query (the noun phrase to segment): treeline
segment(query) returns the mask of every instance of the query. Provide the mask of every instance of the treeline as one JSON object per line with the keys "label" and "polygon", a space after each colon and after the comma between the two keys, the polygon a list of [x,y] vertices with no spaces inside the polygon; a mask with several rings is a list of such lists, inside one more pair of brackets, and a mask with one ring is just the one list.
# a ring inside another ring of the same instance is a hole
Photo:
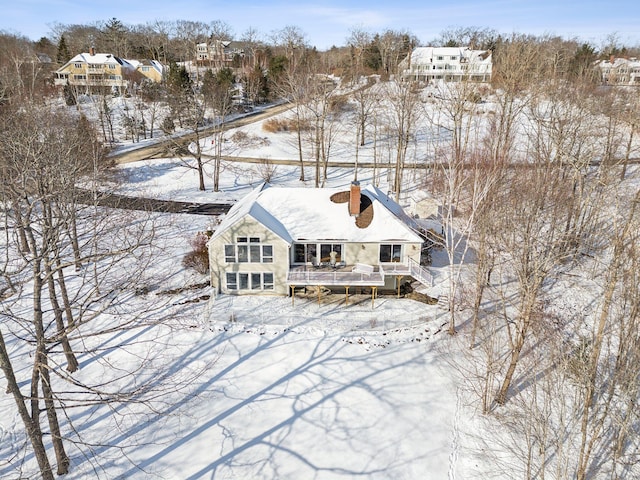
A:
{"label": "treeline", "polygon": [[[49,35],[34,42],[19,35],[0,32],[0,101],[18,88],[47,87],[46,79],[58,68],[78,53],[88,52],[92,46],[98,52],[110,53],[123,58],[158,60],[166,65],[196,60],[196,47],[197,43],[234,40],[242,43],[245,59],[233,67],[260,66],[264,71],[280,69],[291,60],[292,55],[317,57],[316,65],[323,73],[335,73],[343,78],[358,74],[380,74],[384,79],[394,74],[398,65],[413,48],[422,45],[447,46],[468,46],[473,49],[484,49],[493,51],[495,86],[500,87],[499,83],[510,67],[505,64],[503,52],[516,43],[524,48],[519,62],[528,64],[532,71],[532,79],[558,74],[580,76],[593,71],[593,62],[598,59],[607,59],[613,56],[639,56],[639,46],[623,45],[615,35],[610,36],[599,46],[574,39],[551,35],[537,36],[525,34],[504,35],[492,29],[476,27],[451,28],[443,31],[437,38],[425,41],[418,38],[407,30],[388,30],[373,33],[359,28],[352,29],[344,44],[321,52],[309,43],[305,33],[294,25],[267,33],[251,28],[239,35],[234,34],[232,27],[221,21],[157,20],[143,24],[127,25],[116,18],[85,25],[55,23]],[[533,50],[534,46],[535,56],[527,57]]]}

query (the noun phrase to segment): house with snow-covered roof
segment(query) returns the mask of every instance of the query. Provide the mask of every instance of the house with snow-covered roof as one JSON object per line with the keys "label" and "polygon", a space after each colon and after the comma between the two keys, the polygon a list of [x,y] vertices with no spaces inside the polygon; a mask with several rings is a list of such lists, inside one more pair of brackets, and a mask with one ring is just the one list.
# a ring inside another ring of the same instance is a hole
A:
{"label": "house with snow-covered roof", "polygon": [[621,85],[636,86],[640,85],[640,61],[635,57],[628,58],[611,56],[609,59],[595,62],[595,66],[599,69],[603,83],[609,85]]}
{"label": "house with snow-covered roof", "polygon": [[96,53],[93,46],[88,53],[81,53],[75,56],[55,72],[54,85],[69,85],[83,89],[88,92],[107,89],[116,89],[120,94],[128,88],[133,75],[137,72],[144,77],[156,82],[161,82],[163,74],[163,66],[157,61],[141,61],[124,59],[108,53]]}
{"label": "house with snow-covered roof", "polygon": [[410,276],[430,287],[432,281],[428,269],[420,265],[423,238],[419,228],[413,219],[406,215],[400,206],[375,186],[370,185],[363,189],[356,181],[347,189],[307,188],[282,188],[263,183],[231,208],[211,237],[208,243],[211,283],[216,292],[230,294],[292,294],[296,288],[312,286],[349,292],[349,288],[368,288],[374,293],[379,289],[396,289],[403,277]]}
{"label": "house with snow-covered roof", "polygon": [[466,80],[480,82],[491,82],[492,68],[492,55],[490,50],[473,50],[467,47],[417,47],[406,56],[399,64],[399,72],[402,79],[427,82],[432,80],[455,81]]}

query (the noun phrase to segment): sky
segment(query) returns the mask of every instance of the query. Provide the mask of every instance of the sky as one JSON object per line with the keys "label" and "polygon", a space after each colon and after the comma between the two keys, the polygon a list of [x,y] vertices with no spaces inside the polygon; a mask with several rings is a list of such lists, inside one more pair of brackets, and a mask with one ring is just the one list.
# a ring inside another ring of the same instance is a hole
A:
{"label": "sky", "polygon": [[96,0],[0,0],[0,31],[20,34],[35,40],[52,34],[52,26],[56,24],[90,24],[116,18],[128,25],[142,24],[156,20],[195,20],[207,22],[218,20],[228,23],[237,39],[250,28],[257,30],[266,40],[272,32],[287,26],[298,26],[304,33],[309,43],[321,50],[346,44],[346,40],[355,28],[373,33],[388,29],[408,31],[416,36],[422,44],[428,44],[443,31],[453,27],[477,27],[493,29],[503,34],[524,33],[537,35],[550,34],[579,39],[597,46],[602,45],[610,34],[615,34],[620,44],[633,46],[640,45],[640,3],[636,0],[585,0],[581,1],[569,0],[465,0],[442,1],[426,0],[383,1],[379,0],[329,0],[325,1],[239,0],[233,2],[214,0],[134,0],[112,0],[108,2]]}

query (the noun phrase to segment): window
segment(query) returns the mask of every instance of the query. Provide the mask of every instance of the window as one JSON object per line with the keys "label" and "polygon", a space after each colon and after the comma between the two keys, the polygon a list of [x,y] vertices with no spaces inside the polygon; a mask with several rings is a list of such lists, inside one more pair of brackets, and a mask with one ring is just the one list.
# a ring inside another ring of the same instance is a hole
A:
{"label": "window", "polygon": [[237,290],[237,274],[235,273],[227,273],[226,275],[226,279],[227,289],[230,290]]}
{"label": "window", "polygon": [[225,262],[228,263],[236,263],[236,250],[234,245],[229,244],[225,245],[224,244]]}
{"label": "window", "polygon": [[437,60],[441,60],[440,61],[444,60],[444,56],[437,56]]}
{"label": "window", "polygon": [[273,245],[262,244],[260,237],[237,237],[237,244],[225,244],[224,249],[225,263],[273,263]]}
{"label": "window", "polygon": [[379,259],[381,263],[400,262],[402,257],[402,245],[398,244],[380,244],[380,254]]}
{"label": "window", "polygon": [[108,68],[114,70],[116,69],[116,65],[114,64],[110,64],[109,63]]}
{"label": "window", "polygon": [[263,273],[263,289],[266,290],[273,290],[274,288],[274,282],[273,273]]}
{"label": "window", "polygon": [[74,63],[74,68],[78,69],[82,69],[82,63]]}
{"label": "window", "polygon": [[293,264],[305,264],[330,263],[335,259],[335,263],[343,261],[342,252],[343,248],[343,244],[321,243],[300,243],[294,244],[293,251]]}
{"label": "window", "polygon": [[317,245],[314,243],[310,244],[294,244],[294,256],[293,263],[310,263],[315,264],[318,262],[317,255]]}
{"label": "window", "polygon": [[262,284],[261,280],[262,274],[260,273],[251,273],[251,289],[254,290],[258,290],[261,288]]}
{"label": "window", "polygon": [[274,280],[273,273],[269,272],[238,273],[235,272],[231,273],[226,273],[226,284],[228,290],[274,290]]}
{"label": "window", "polygon": [[[320,262],[330,262],[334,260],[334,256],[337,263],[342,261],[342,244],[320,244]],[[332,254],[333,251],[336,254]]]}

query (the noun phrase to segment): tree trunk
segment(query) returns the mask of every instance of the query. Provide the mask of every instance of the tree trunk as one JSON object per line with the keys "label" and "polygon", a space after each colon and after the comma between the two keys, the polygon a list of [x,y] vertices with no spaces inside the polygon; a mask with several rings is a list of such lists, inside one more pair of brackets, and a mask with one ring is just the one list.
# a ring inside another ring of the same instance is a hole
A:
{"label": "tree trunk", "polygon": [[4,375],[7,382],[7,392],[12,395],[32,446],[43,480],[53,480],[54,476],[52,470],[43,442],[42,435],[38,419],[37,411],[36,410],[35,421],[29,414],[28,408],[25,403],[25,398],[20,391],[18,383],[15,377],[15,374],[9,358],[2,332],[0,330],[0,368]]}
{"label": "tree trunk", "polygon": [[302,138],[299,105],[297,105],[296,108],[297,139],[300,167],[300,175],[299,180],[304,183],[305,177],[303,156],[302,147]]}
{"label": "tree trunk", "polygon": [[587,386],[581,422],[581,440],[578,464],[576,475],[577,480],[587,480],[588,466],[590,461],[593,441],[588,439],[588,432],[590,419],[596,396],[596,383],[599,371],[598,367],[603,345],[605,331],[613,301],[613,297],[616,290],[621,264],[623,260],[623,252],[627,236],[632,226],[636,208],[640,200],[640,191],[638,191],[633,199],[628,216],[622,229],[615,240],[614,248],[609,266],[607,284],[603,295],[602,308],[600,314],[591,352],[589,357]]}
{"label": "tree trunk", "polygon": [[78,370],[79,365],[74,353],[69,343],[63,318],[63,312],[58,301],[55,286],[55,280],[54,280],[49,261],[45,259],[45,273],[47,281],[49,295],[53,310],[58,334],[67,362],[66,370],[72,373]]}
{"label": "tree trunk", "polygon": [[70,461],[66,453],[62,439],[52,391],[50,383],[50,378],[46,353],[43,352],[41,359],[42,361],[39,366],[40,370],[40,376],[49,425],[55,454],[57,463],[57,475],[63,475],[68,473]]}
{"label": "tree trunk", "polygon": [[624,180],[626,173],[633,143],[635,125],[631,124],[631,129],[629,139],[627,143],[624,160],[620,176],[620,180]]}
{"label": "tree trunk", "polygon": [[530,324],[535,299],[535,295],[530,293],[528,298],[524,300],[523,308],[519,316],[515,341],[513,342],[511,352],[510,362],[502,384],[495,398],[496,404],[503,405],[506,403],[508,391],[514,376],[527,335]]}

